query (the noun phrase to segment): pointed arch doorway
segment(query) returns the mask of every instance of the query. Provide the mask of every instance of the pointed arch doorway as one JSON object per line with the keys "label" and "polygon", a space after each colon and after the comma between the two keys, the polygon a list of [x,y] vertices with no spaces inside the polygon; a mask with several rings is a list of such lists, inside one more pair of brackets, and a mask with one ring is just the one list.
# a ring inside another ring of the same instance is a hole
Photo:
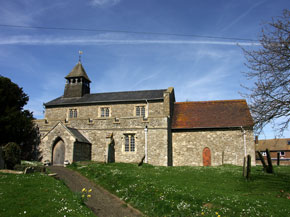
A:
{"label": "pointed arch doorway", "polygon": [[209,148],[207,147],[203,149],[203,166],[211,166],[211,152]]}
{"label": "pointed arch doorway", "polygon": [[52,164],[55,165],[64,165],[65,155],[65,145],[63,141],[64,140],[59,139],[55,144],[53,148],[52,160]]}

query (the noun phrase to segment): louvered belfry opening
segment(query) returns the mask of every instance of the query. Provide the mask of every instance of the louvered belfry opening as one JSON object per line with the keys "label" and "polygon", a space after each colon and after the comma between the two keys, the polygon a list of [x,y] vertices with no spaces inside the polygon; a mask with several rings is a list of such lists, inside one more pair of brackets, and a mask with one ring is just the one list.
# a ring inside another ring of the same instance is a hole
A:
{"label": "louvered belfry opening", "polygon": [[81,97],[85,95],[86,94],[90,94],[90,82],[91,82],[84,69],[80,61],[78,63],[69,74],[65,77],[66,79],[66,83],[63,97],[66,98]]}

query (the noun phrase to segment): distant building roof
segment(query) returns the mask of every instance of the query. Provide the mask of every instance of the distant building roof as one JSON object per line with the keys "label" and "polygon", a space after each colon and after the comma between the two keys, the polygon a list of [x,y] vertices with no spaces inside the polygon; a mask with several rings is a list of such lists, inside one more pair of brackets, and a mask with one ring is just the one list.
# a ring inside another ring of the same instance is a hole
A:
{"label": "distant building roof", "polygon": [[290,138],[287,138],[283,139],[277,139],[259,140],[257,145],[256,143],[256,150],[259,151],[265,151],[266,149],[273,150],[290,150],[290,145],[289,143],[288,145],[288,140],[290,144],[290,139]]}
{"label": "distant building roof", "polygon": [[245,100],[223,100],[221,101],[212,101],[190,102],[179,102],[175,103],[174,108],[174,112],[172,124],[172,129],[190,129],[213,128],[218,128],[241,127],[239,126],[248,127],[253,127],[253,120],[250,113],[249,109]]}
{"label": "distant building roof", "polygon": [[81,63],[79,61],[78,63],[72,70],[65,78],[68,79],[68,78],[83,77],[89,81],[90,82],[91,82]]}
{"label": "distant building roof", "polygon": [[133,91],[117,92],[99,93],[91,94],[87,94],[82,97],[66,98],[60,97],[53,100],[44,104],[47,107],[61,106],[68,105],[89,104],[113,103],[116,102],[130,102],[134,101],[151,100],[163,100],[163,94],[166,89],[163,89],[159,90],[151,90]]}

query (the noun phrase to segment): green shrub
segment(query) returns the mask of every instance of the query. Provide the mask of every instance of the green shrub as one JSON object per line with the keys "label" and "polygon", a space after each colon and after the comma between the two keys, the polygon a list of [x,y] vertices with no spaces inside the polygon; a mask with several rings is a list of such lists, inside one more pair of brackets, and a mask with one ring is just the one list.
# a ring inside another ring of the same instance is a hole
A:
{"label": "green shrub", "polygon": [[24,171],[27,166],[27,165],[16,164],[14,167],[14,170],[20,171]]}
{"label": "green shrub", "polygon": [[41,172],[45,173],[46,171],[46,167],[44,166],[35,166],[34,168],[36,173],[37,172]]}
{"label": "green shrub", "polygon": [[21,150],[20,146],[16,143],[12,142],[10,142],[4,146],[3,149],[3,157],[5,162],[8,169],[13,169],[16,164],[20,164],[21,160],[20,161],[21,154]]}

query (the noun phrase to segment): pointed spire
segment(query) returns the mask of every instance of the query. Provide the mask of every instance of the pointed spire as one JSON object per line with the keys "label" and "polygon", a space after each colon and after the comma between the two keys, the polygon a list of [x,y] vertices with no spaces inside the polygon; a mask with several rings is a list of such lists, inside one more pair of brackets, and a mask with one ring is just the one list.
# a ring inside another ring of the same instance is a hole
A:
{"label": "pointed spire", "polygon": [[79,52],[79,62],[77,64],[67,76],[65,77],[66,79],[71,78],[83,77],[84,78],[90,82],[91,82],[88,76],[81,63],[81,54],[84,52],[80,51]]}

